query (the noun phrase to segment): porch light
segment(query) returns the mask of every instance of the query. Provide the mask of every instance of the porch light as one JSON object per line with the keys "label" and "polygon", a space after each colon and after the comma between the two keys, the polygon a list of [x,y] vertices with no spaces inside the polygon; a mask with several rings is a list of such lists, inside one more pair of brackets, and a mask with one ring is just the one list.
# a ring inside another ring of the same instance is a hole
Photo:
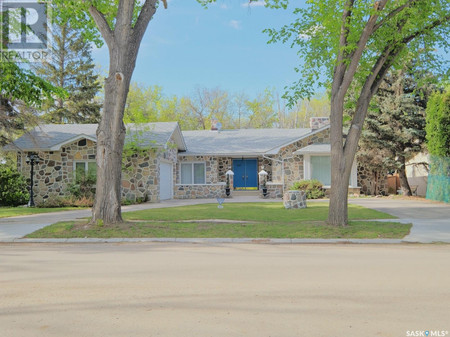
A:
{"label": "porch light", "polygon": [[234,176],[234,172],[231,169],[229,170],[225,173],[226,175],[226,180],[227,178],[226,185],[226,196],[229,197],[231,193],[230,184],[230,177],[233,176]]}
{"label": "porch light", "polygon": [[262,178],[263,177],[268,176],[268,173],[263,169],[257,174]]}
{"label": "porch light", "polygon": [[37,154],[29,154],[26,158],[26,163],[31,165],[30,180],[30,199],[28,205],[28,207],[33,207],[35,206],[33,193],[33,189],[34,181],[33,183],[34,173],[34,165],[35,165],[39,164],[41,160]]}
{"label": "porch light", "polygon": [[264,167],[263,166],[261,170],[258,174],[259,178],[260,178],[263,195],[265,197],[266,197],[268,193],[267,192],[266,182],[268,174],[264,169]]}

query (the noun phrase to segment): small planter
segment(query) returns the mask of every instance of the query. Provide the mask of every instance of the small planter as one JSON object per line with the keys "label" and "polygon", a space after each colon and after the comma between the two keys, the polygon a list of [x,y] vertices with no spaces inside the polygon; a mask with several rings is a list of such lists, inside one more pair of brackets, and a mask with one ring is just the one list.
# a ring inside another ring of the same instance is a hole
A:
{"label": "small planter", "polygon": [[291,190],[286,192],[285,192],[283,196],[283,203],[285,208],[288,209],[294,209],[305,208],[307,207],[306,202],[306,193],[305,191],[297,190]]}

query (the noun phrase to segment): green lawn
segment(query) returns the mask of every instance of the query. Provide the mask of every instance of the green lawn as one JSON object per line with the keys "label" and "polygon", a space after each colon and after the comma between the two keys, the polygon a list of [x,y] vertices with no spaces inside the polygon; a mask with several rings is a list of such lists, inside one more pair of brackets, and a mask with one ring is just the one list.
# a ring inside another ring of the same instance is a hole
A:
{"label": "green lawn", "polygon": [[[26,237],[33,238],[114,238],[127,237],[138,238],[149,237],[162,238],[166,237],[189,238],[401,238],[408,234],[411,226],[393,222],[382,222],[366,221],[370,219],[384,219],[395,218],[390,215],[355,205],[349,205],[349,218],[353,220],[345,227],[336,227],[327,225],[325,221],[327,217],[328,207],[327,203],[310,203],[307,209],[293,210],[287,210],[279,203],[247,203],[225,204],[223,209],[218,209],[216,204],[209,204],[170,208],[153,209],[142,211],[123,213],[125,223],[114,226],[87,226],[85,222],[62,222],[44,228]],[[220,218],[230,222],[219,222]]]}
{"label": "green lawn", "polygon": [[[328,214],[328,203],[324,202],[309,202],[307,209],[294,209],[286,210],[281,202],[270,202],[266,203],[236,203],[224,204],[224,209],[218,209],[217,204],[206,204],[169,208],[151,209],[142,211],[128,212],[123,214],[124,219],[129,220],[146,220],[173,221],[188,220],[221,219],[252,221],[275,222],[293,222],[306,220],[319,221],[326,221]],[[396,217],[385,213],[373,210],[358,205],[348,204],[349,220],[362,219],[392,219]]]}
{"label": "green lawn", "polygon": [[84,208],[77,207],[73,207],[51,208],[47,208],[27,207],[0,207],[0,218],[19,216],[46,213],[63,211],[74,210],[79,210]]}

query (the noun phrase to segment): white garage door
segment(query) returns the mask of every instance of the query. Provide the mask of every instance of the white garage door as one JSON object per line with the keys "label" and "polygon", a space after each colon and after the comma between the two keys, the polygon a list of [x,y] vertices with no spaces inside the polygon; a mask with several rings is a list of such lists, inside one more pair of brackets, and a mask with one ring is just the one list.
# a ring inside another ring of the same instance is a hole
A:
{"label": "white garage door", "polygon": [[173,183],[172,164],[168,163],[161,162],[160,165],[160,200],[165,200],[172,199],[173,187]]}

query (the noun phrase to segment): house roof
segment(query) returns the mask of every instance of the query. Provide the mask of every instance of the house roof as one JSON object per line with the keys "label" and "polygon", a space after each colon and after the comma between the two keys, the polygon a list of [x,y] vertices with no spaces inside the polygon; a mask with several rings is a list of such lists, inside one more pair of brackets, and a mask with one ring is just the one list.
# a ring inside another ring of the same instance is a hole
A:
{"label": "house roof", "polygon": [[185,139],[188,150],[180,155],[210,155],[233,156],[250,156],[266,154],[269,155],[278,153],[281,148],[329,127],[329,126],[324,127],[313,131],[309,128],[293,129],[246,129],[213,131],[206,130],[198,131],[183,131],[183,135]]}
{"label": "house roof", "polygon": [[[158,122],[142,124],[127,124],[127,131],[126,141],[137,141],[141,146],[154,145],[164,148],[172,137],[177,145],[180,155],[209,155],[242,157],[260,155],[273,155],[278,153],[281,148],[328,128],[328,125],[316,130],[312,130],[308,128],[294,129],[247,129],[212,131],[207,130],[197,131],[181,131],[178,122]],[[5,150],[20,151],[58,151],[64,146],[84,138],[96,141],[97,124],[45,124],[35,128],[4,148]],[[309,146],[299,151],[309,151]],[[316,153],[318,148],[314,148]]]}
{"label": "house roof", "polygon": [[[84,138],[96,141],[96,136],[97,124],[45,124],[36,127],[12,143],[4,147],[5,150],[22,151],[59,151],[63,146]],[[160,122],[156,123],[149,123],[137,126],[133,124],[127,124],[128,131],[126,141],[135,138],[142,145],[148,145],[153,143],[157,146],[165,146],[173,135],[179,150],[185,150],[186,148],[179,126],[177,122]]]}
{"label": "house roof", "polygon": [[331,152],[331,145],[329,144],[311,144],[294,152],[293,154],[295,155],[312,154],[330,154]]}

